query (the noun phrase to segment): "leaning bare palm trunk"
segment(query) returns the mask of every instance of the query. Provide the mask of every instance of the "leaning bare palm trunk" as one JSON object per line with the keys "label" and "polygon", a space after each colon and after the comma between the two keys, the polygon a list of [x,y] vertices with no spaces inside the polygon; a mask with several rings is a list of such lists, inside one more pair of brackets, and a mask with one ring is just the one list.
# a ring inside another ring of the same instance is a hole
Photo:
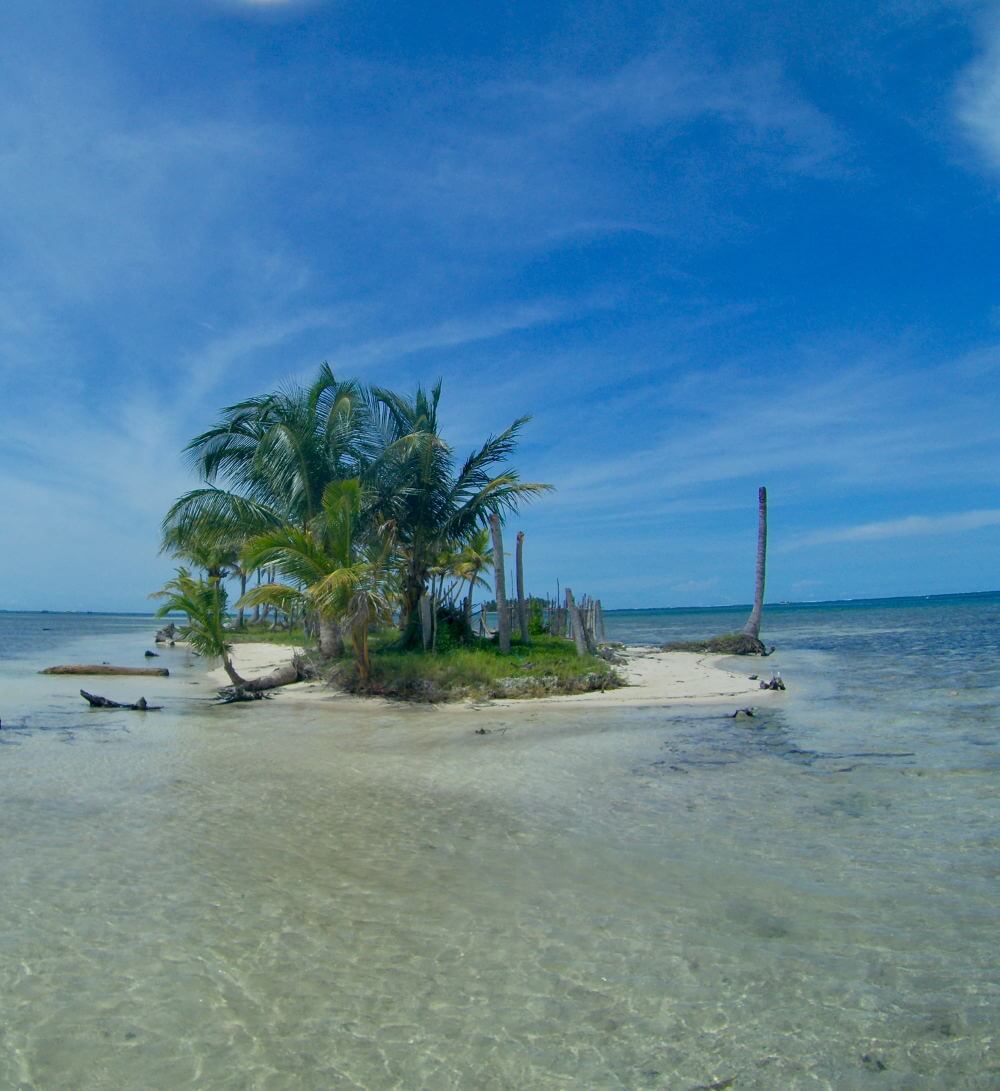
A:
{"label": "leaning bare palm trunk", "polygon": [[494,565],[498,627],[499,646],[502,652],[509,653],[511,640],[510,625],[510,617],[507,605],[505,586],[505,568],[501,530],[499,516],[495,514],[490,517],[490,521],[495,561]]}
{"label": "leaning bare palm trunk", "polygon": [[752,611],[743,629],[743,634],[748,637],[759,640],[765,583],[767,527],[767,499],[765,487],[760,487],[758,495],[758,532],[754,602]]}

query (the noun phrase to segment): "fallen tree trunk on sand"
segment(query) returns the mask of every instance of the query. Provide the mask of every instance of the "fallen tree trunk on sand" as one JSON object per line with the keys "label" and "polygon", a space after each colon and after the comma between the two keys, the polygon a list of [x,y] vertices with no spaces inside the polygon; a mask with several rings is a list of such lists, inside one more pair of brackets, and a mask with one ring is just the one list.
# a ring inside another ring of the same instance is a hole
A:
{"label": "fallen tree trunk on sand", "polygon": [[232,688],[255,692],[271,689],[305,680],[307,676],[304,662],[297,657],[290,662],[278,667],[268,674],[254,679],[243,680]]}
{"label": "fallen tree trunk on sand", "polygon": [[255,700],[264,695],[264,691],[306,680],[312,676],[312,672],[306,660],[297,655],[291,661],[278,667],[266,675],[253,679],[244,679],[233,670],[229,671],[233,684],[220,690],[220,699],[224,704],[247,700]]}
{"label": "fallen tree trunk on sand", "polygon": [[271,699],[271,693],[266,691],[247,692],[243,689],[232,687],[220,691],[216,699],[217,703],[222,704],[249,702],[257,701],[265,699]]}
{"label": "fallen tree trunk on sand", "polygon": [[149,706],[143,696],[136,703],[122,703],[114,701],[102,696],[93,694],[81,689],[80,694],[93,708],[120,709],[142,711],[154,711],[161,710],[163,706]]}
{"label": "fallen tree trunk on sand", "polygon": [[42,669],[37,673],[46,674],[71,675],[126,675],[157,676],[164,677],[169,676],[169,669],[160,667],[124,667],[101,664],[99,665],[60,665]]}

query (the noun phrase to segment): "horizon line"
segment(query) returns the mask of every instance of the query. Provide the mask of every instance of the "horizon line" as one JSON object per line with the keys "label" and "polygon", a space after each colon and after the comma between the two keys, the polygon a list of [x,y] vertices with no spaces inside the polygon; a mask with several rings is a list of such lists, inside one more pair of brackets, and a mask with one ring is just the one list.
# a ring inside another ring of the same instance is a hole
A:
{"label": "horizon line", "polygon": [[[928,600],[951,598],[983,597],[1000,594],[1000,588],[986,590],[957,592],[917,593],[886,596],[858,596],[836,599],[764,601],[765,609],[777,609],[788,607],[840,605],[911,600],[915,599]],[[15,614],[56,615],[147,618],[157,620],[157,614],[125,610],[121,611],[0,608],[0,615]],[[647,607],[610,607],[605,610],[605,614],[622,613],[650,613],[670,611],[695,610],[714,611],[751,609],[752,602],[725,604],[657,606]]]}

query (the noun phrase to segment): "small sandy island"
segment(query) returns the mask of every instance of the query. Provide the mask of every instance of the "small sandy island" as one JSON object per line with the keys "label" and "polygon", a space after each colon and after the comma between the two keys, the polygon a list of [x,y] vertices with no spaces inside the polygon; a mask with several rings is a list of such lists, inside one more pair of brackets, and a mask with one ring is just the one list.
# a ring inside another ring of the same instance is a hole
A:
{"label": "small sandy island", "polygon": [[[745,670],[736,672],[723,666],[724,657],[685,652],[665,652],[652,645],[632,645],[624,649],[625,663],[616,669],[627,679],[627,685],[618,689],[580,694],[522,699],[479,699],[436,706],[440,709],[461,709],[473,704],[499,708],[572,704],[600,708],[608,707],[669,705],[687,703],[716,703],[735,699],[747,704],[752,696],[756,701],[773,695],[760,690],[758,682],[749,678],[751,674],[768,675],[757,659],[747,658]],[[265,643],[235,644],[233,651],[234,664],[243,677],[253,678],[267,673],[290,660],[296,649],[288,646]],[[400,707],[400,702],[352,696],[338,691],[323,683],[303,682],[284,687],[276,691],[283,699],[358,704],[379,704]],[[209,677],[221,687],[230,682],[221,667],[210,672]]]}

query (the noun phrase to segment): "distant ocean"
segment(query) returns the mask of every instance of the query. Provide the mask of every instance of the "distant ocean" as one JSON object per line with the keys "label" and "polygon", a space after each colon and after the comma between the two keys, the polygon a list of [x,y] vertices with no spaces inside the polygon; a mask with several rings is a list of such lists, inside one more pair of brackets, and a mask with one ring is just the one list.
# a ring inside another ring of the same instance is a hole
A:
{"label": "distant ocean", "polygon": [[[34,673],[54,661],[144,662],[157,624],[152,618],[0,613],[0,798],[4,799],[0,949],[0,1088],[214,1087],[601,1088],[998,1088],[1000,1002],[1000,593],[766,607],[762,635],[775,655],[728,665],[764,677],[779,670],[789,687],[749,719],[730,719],[731,707],[587,709],[568,706],[469,711],[292,704],[280,695],[255,707],[213,707],[202,663],[181,649],[158,648],[169,679],[72,679]],[[746,609],[609,611],[609,638],[656,644],[740,628]],[[166,704],[161,714],[90,711],[76,693],[81,682],[109,695]]]}

